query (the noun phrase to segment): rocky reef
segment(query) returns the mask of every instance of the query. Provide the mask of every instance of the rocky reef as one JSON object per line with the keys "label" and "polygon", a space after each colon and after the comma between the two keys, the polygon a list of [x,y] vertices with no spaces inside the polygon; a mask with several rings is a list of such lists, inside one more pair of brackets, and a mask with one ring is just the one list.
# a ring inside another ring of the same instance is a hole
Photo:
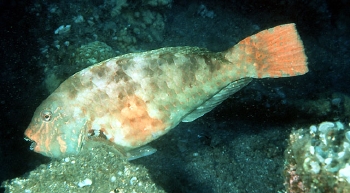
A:
{"label": "rocky reef", "polygon": [[339,193],[348,192],[350,189],[350,127],[340,122],[324,122],[318,125],[313,125],[308,128],[306,128],[295,130],[290,134],[289,145],[285,152],[286,161],[285,164],[285,182],[288,192],[292,193],[301,192]]}
{"label": "rocky reef", "polygon": [[8,193],[13,192],[23,192],[27,193],[46,192],[74,192],[78,193],[95,192],[104,192],[108,193],[123,192],[148,192],[161,193],[165,192],[163,189],[155,184],[150,177],[146,168],[142,166],[133,165],[126,161],[122,155],[115,151],[115,149],[107,144],[103,145],[96,145],[94,141],[89,141],[88,147],[82,152],[83,156],[73,156],[58,160],[54,160],[48,164],[43,164],[32,171],[25,176],[6,181],[2,185]]}

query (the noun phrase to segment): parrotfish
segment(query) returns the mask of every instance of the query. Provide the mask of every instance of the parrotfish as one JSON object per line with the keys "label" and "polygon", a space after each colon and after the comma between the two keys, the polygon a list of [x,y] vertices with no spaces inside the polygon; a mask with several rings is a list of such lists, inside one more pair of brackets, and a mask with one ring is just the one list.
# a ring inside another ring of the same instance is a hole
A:
{"label": "parrotfish", "polygon": [[88,140],[93,136],[103,136],[104,140],[111,142],[120,150],[126,152],[141,147],[167,133],[181,122],[189,122],[194,120],[210,111],[231,95],[247,85],[254,78],[269,78],[288,77],[302,75],[308,72],[307,61],[302,42],[297,32],[294,24],[286,24],[265,30],[246,38],[224,52],[211,52],[206,49],[194,47],[169,47],[138,53],[132,53],[119,56],[98,63],[76,73],[63,82],[52,94],[37,107],[31,122],[25,132],[26,139],[32,141],[31,148],[36,152],[49,157],[58,158],[79,154]]}

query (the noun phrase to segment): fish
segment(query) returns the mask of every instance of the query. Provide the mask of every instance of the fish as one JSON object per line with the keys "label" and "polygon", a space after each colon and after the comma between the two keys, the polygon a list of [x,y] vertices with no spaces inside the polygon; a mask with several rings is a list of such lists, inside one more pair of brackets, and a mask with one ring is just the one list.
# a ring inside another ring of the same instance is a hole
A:
{"label": "fish", "polygon": [[220,52],[212,52],[204,48],[192,47],[169,47],[138,53],[131,53],[115,57],[101,62],[86,68],[76,73],[67,79],[50,95],[38,106],[28,127],[24,133],[25,139],[32,142],[31,149],[40,154],[53,158],[61,158],[79,154],[90,139],[97,136],[112,144],[120,151],[127,152],[143,147],[150,142],[165,134],[182,122],[191,122],[209,112],[230,96],[248,84],[255,78],[270,78],[289,77],[302,75],[308,72],[307,59],[302,41],[293,22],[267,29],[246,38],[227,50]]}

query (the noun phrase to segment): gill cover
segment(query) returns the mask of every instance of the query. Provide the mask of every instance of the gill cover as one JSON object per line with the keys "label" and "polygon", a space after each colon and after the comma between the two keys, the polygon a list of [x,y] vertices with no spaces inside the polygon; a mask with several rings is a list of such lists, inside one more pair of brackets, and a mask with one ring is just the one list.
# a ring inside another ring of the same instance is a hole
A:
{"label": "gill cover", "polygon": [[86,118],[84,118],[83,113],[81,109],[72,105],[63,102],[62,97],[55,95],[51,95],[37,108],[30,124],[25,132],[26,140],[32,141],[31,149],[45,156],[59,158],[78,154],[81,150],[86,134]]}

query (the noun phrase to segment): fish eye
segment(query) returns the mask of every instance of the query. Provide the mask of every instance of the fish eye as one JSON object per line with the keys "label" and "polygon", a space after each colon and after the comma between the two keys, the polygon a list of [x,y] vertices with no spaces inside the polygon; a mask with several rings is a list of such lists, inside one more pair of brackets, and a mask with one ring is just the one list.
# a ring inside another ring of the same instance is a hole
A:
{"label": "fish eye", "polygon": [[42,120],[46,121],[47,122],[51,121],[52,117],[52,112],[47,110],[45,110],[41,112],[41,116]]}

